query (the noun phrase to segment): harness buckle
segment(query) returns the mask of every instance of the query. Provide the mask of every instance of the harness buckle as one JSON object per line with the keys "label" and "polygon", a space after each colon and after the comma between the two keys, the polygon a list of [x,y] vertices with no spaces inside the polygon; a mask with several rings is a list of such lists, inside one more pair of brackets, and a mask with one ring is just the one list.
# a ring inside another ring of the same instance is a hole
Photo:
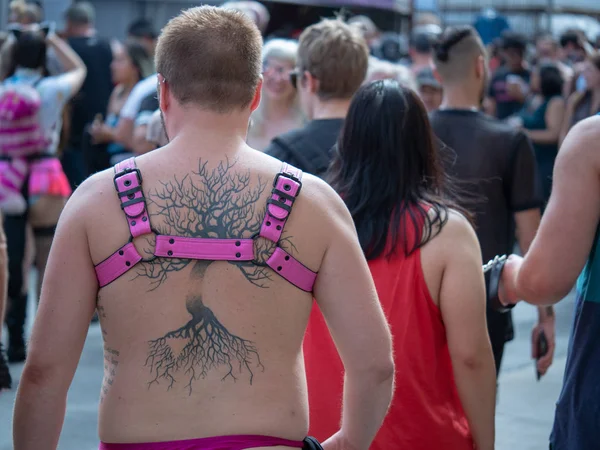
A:
{"label": "harness buckle", "polygon": [[120,172],[114,175],[113,180],[114,186],[117,192],[120,192],[119,188],[117,184],[117,179],[126,175],[130,173],[135,173],[138,181],[139,186],[141,186],[143,181],[142,175],[140,170],[136,167],[137,168],[127,168]]}
{"label": "harness buckle", "polygon": [[296,198],[300,193],[302,188],[302,181],[296,177],[286,172],[279,172],[276,176],[273,182],[273,188],[276,188],[278,182],[280,177],[283,177],[293,181],[299,185],[298,190],[296,194]]}

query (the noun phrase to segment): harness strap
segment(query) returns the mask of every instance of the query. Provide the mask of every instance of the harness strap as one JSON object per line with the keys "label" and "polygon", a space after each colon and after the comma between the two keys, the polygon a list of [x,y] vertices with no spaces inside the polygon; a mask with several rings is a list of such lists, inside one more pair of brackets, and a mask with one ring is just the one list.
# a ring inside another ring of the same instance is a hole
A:
{"label": "harness strap", "polygon": [[[154,257],[237,262],[254,261],[254,239],[228,239],[194,238],[174,236],[157,235]],[[281,239],[283,229],[302,186],[302,171],[284,163],[282,170],[274,180],[272,194],[268,201],[265,217],[259,235],[277,244]],[[142,186],[142,176],[135,163],[135,159],[131,158],[116,165],[114,183],[121,203],[121,207],[126,216],[132,239],[139,236],[152,233]],[[278,245],[273,253],[266,262],[267,266],[296,287],[308,292],[312,291],[317,275]],[[143,259],[131,241],[95,267],[100,288],[106,286],[131,269]]]}
{"label": "harness strap", "polygon": [[282,170],[275,178],[271,197],[267,202],[266,214],[259,235],[264,238],[276,243],[280,241],[284,227],[291,212],[294,203],[301,190],[301,185],[302,171],[288,164],[284,163]]}
{"label": "harness strap", "polygon": [[138,252],[133,243],[130,242],[124,246],[108,258],[96,266],[95,269],[99,285],[99,287],[103,287],[109,284],[131,269],[142,260],[142,256]]}
{"label": "harness strap", "polygon": [[280,247],[278,246],[266,263],[270,268],[289,282],[305,292],[312,292],[317,276],[317,274],[306,267],[295,258]]}
{"label": "harness strap", "polygon": [[115,169],[114,184],[121,202],[121,208],[125,214],[130,232],[133,238],[143,235],[152,233],[150,222],[147,211],[145,197],[142,188],[142,176],[135,162],[135,158],[131,158],[116,164]]}
{"label": "harness strap", "polygon": [[252,261],[254,258],[254,241],[251,239],[226,239],[198,238],[158,235],[156,239],[156,243],[155,256],[160,257],[202,260],[225,261]]}
{"label": "harness strap", "polygon": [[[284,164],[281,171],[274,180],[272,194],[268,201],[265,217],[259,235],[278,244],[281,239],[282,233],[293,207],[295,201],[301,190],[302,184],[302,171],[288,164]],[[312,292],[317,274],[309,269],[278,245],[266,263],[271,269],[298,288],[307,292]]]}

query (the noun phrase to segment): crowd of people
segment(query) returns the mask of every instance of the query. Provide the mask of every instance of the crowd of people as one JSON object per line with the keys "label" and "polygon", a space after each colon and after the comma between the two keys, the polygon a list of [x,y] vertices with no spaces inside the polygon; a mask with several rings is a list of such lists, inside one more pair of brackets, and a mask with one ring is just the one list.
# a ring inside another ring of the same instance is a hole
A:
{"label": "crowd of people", "polygon": [[[598,352],[592,338],[599,327],[597,281],[600,161],[594,151],[600,131],[600,87],[600,55],[578,31],[569,31],[558,40],[543,34],[533,42],[510,30],[487,48],[472,26],[418,29],[411,36],[408,60],[390,61],[382,49],[381,34],[367,17],[324,19],[304,30],[299,39],[263,38],[269,14],[254,2],[227,2],[221,7],[195,7],[172,19],[159,34],[146,19],[131,23],[125,43],[101,39],[94,28],[94,8],[87,2],[75,2],[65,14],[66,28],[60,35],[43,21],[40,6],[15,0],[11,5],[11,25],[1,48],[0,127],[0,208],[5,216],[0,279],[7,287],[6,315],[8,364],[26,361],[15,407],[14,440],[16,450],[57,448],[69,388],[90,322],[99,320],[104,340],[104,378],[99,407],[101,448],[164,449],[271,447],[322,449],[493,449],[497,380],[506,343],[514,337],[509,307],[522,299],[538,306],[539,321],[532,331],[532,354],[542,377],[552,364],[555,344],[554,305],[580,280],[572,346],[550,443],[551,449],[590,450],[596,443]],[[26,346],[25,330],[30,268],[38,269],[40,301],[31,338]],[[11,387],[9,368],[0,347],[0,390]],[[517,251],[522,255],[496,260],[485,277],[481,263]],[[498,297],[506,308],[491,307]]]}

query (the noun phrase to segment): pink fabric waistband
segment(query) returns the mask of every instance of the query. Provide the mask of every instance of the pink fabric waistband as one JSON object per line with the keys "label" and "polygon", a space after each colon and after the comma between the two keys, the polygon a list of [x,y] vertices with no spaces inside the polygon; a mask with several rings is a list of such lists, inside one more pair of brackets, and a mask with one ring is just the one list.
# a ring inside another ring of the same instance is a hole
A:
{"label": "pink fabric waistband", "polygon": [[165,442],[145,443],[116,444],[102,443],[100,445],[99,450],[242,450],[260,447],[266,447],[285,446],[295,448],[303,448],[303,441],[296,441],[267,436],[245,435],[233,435],[187,440]]}

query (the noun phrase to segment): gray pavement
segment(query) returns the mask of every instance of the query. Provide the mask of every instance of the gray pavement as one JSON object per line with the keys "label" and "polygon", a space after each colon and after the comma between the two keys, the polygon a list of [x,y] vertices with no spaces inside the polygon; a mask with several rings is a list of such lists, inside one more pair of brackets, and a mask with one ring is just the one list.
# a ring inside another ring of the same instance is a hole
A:
{"label": "gray pavement", "polygon": [[[497,411],[497,450],[548,450],[548,438],[552,425],[555,403],[559,395],[564,368],[574,300],[571,296],[557,306],[557,349],[554,364],[547,375],[539,383],[535,379],[534,365],[530,359],[530,332],[537,319],[536,309],[528,305],[518,305],[514,311],[516,339],[507,346],[500,381],[499,401]],[[97,450],[97,406],[102,375],[102,344],[101,333],[98,325],[91,325],[83,354],[69,393],[67,411],[59,448],[63,450]],[[12,450],[12,412],[16,392],[15,388],[11,392],[0,394],[0,450]],[[12,365],[11,370],[16,383],[22,370],[22,365]],[[33,317],[33,309],[29,317]]]}

